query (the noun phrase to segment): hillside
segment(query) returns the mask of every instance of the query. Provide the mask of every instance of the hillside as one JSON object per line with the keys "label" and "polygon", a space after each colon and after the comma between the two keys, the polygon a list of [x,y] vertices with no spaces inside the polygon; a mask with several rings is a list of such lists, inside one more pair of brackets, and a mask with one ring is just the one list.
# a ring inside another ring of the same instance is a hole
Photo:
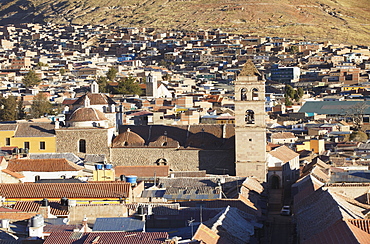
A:
{"label": "hillside", "polygon": [[367,0],[234,0],[99,0],[0,0],[0,24],[27,22],[45,22],[83,24],[103,24],[127,26],[141,26],[165,29],[182,29],[188,30],[221,28],[225,31],[242,33],[259,34],[271,36],[286,36],[304,40],[330,40],[336,43],[361,44],[370,45],[370,8]]}

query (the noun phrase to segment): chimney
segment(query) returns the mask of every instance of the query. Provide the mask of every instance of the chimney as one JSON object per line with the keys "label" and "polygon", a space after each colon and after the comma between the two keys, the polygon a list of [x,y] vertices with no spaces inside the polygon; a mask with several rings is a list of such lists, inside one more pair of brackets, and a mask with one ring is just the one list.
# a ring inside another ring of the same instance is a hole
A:
{"label": "chimney", "polygon": [[55,129],[59,129],[60,128],[59,119],[56,119],[55,124]]}
{"label": "chimney", "polygon": [[43,216],[44,219],[49,218],[50,214],[50,206],[40,206],[39,210],[39,214]]}

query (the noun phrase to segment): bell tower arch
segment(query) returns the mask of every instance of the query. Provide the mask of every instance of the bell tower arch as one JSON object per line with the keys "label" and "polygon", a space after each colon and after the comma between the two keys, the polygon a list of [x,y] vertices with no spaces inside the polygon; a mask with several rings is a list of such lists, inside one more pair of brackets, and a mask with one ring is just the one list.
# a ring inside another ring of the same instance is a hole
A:
{"label": "bell tower arch", "polygon": [[261,181],[266,181],[267,168],[266,165],[266,135],[265,112],[265,83],[261,75],[256,68],[251,60],[248,60],[234,82],[235,90],[235,140],[236,176],[255,176]]}

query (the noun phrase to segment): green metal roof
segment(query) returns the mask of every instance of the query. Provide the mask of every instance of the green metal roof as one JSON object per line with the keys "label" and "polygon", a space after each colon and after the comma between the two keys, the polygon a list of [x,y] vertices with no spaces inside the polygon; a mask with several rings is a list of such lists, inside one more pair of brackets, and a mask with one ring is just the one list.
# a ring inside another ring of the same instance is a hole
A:
{"label": "green metal roof", "polygon": [[360,104],[362,103],[366,104],[366,107],[363,114],[370,114],[370,101],[308,101],[303,105],[299,111],[300,112],[308,113],[323,114],[329,114],[334,115],[332,114],[344,115],[352,110],[356,104]]}

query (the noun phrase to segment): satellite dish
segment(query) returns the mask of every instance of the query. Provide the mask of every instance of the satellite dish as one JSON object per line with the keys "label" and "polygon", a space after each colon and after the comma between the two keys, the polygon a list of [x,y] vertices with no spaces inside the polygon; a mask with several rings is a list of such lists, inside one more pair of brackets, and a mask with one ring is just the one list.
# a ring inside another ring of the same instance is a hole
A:
{"label": "satellite dish", "polygon": [[66,224],[70,221],[69,220],[68,218],[63,218],[63,223]]}

